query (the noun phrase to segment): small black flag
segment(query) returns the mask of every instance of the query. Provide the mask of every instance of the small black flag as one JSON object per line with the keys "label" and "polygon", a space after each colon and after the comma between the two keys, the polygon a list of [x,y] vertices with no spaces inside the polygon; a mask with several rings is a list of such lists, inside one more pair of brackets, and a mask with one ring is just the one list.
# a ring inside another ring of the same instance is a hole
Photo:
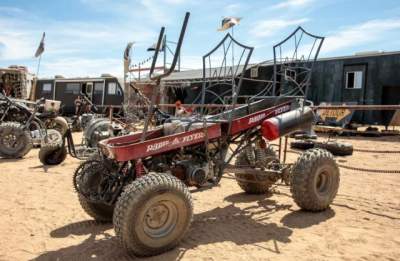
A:
{"label": "small black flag", "polygon": [[44,31],[39,45],[36,51],[34,56],[37,58],[38,57],[44,52],[44,48],[45,44],[44,42],[45,38],[45,33]]}

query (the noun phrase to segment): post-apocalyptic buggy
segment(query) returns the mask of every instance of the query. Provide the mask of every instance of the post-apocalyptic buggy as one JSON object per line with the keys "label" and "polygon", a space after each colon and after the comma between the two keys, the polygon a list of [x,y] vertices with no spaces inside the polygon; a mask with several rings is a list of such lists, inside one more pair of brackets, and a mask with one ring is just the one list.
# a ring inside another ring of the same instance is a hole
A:
{"label": "post-apocalyptic buggy", "polygon": [[[268,142],[296,131],[310,128],[315,115],[303,98],[308,86],[313,64],[324,39],[298,28],[292,35],[274,47],[275,79],[266,85],[265,91],[248,99],[246,105],[238,105],[237,100],[242,88],[247,88],[242,78],[253,49],[238,42],[229,34],[210,52],[203,57],[203,86],[197,105],[201,105],[191,116],[176,118],[172,116],[166,118],[163,124],[150,129],[149,122],[156,107],[155,102],[159,88],[155,88],[143,132],[107,139],[99,142],[99,155],[82,163],[75,172],[73,180],[82,208],[91,216],[97,220],[113,222],[117,237],[127,250],[139,256],[156,255],[176,246],[187,232],[193,217],[193,203],[188,187],[216,186],[225,172],[235,173],[237,183],[247,193],[265,193],[275,183],[282,180],[289,184],[295,202],[302,209],[310,211],[321,211],[328,208],[336,195],[339,185],[339,170],[331,154],[323,149],[314,149],[304,152],[294,164],[287,164],[278,157]],[[151,75],[156,84],[173,70],[182,42],[189,16],[187,12],[170,71],[162,75]],[[298,56],[302,37],[312,39],[308,56]],[[288,56],[281,49],[293,39],[296,52]],[[164,28],[161,29],[152,66],[154,67],[163,37]],[[228,86],[223,98],[212,89],[221,84]],[[220,50],[223,54],[221,66],[213,66],[214,57]],[[288,91],[277,94],[278,78]],[[213,106],[211,111],[204,103],[211,98],[217,106]],[[231,59],[232,46],[239,58]],[[229,163],[236,157],[235,165]]]}

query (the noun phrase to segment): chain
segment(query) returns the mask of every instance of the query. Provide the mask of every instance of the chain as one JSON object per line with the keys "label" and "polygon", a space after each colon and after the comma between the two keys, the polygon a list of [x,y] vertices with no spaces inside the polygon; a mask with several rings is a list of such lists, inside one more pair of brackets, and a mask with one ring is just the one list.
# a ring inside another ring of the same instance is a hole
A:
{"label": "chain", "polygon": [[339,164],[337,165],[341,168],[352,170],[364,172],[382,173],[389,174],[400,174],[400,170],[389,170],[373,169],[369,169],[354,167],[347,166],[345,165]]}
{"label": "chain", "polygon": [[360,149],[353,149],[353,151],[361,152],[370,153],[380,153],[389,154],[387,153],[396,154],[400,154],[400,151],[384,150],[376,150]]}
{"label": "chain", "polygon": [[[368,172],[386,174],[400,174],[400,170],[390,170],[374,169],[370,169],[355,167],[348,166],[340,164],[337,165],[341,168],[342,168],[350,170],[358,171],[363,172]],[[301,154],[302,153],[297,151],[291,150],[289,150],[287,151],[293,153],[297,154]],[[394,153],[393,151],[392,153]]]}

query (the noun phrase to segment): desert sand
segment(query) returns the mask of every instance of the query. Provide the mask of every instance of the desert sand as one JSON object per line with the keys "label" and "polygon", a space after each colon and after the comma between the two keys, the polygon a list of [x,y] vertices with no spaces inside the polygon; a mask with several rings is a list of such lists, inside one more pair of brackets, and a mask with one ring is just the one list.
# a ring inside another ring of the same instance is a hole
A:
{"label": "desert sand", "polygon": [[[178,248],[161,255],[146,260],[292,260],[400,260],[400,174],[380,174],[341,169],[341,185],[337,196],[330,209],[319,213],[311,213],[300,211],[293,201],[288,187],[280,184],[273,188],[274,193],[270,195],[254,196],[243,194],[230,173],[226,174],[219,186],[212,189],[200,190],[191,189],[193,193],[195,212],[194,220],[188,234]],[[37,157],[38,149],[34,149],[25,158],[17,160],[0,160],[0,260],[133,260],[138,258],[130,256],[122,249],[117,241],[111,224],[99,224],[94,221],[81,209],[72,185],[72,173],[80,162],[70,157],[59,166],[49,167],[42,166]],[[338,163],[349,166],[378,169],[400,170],[400,154],[390,154],[355,152],[353,156],[336,158]],[[362,138],[339,138],[351,142],[355,148],[382,150],[400,150],[400,137]],[[298,155],[289,152],[289,162],[293,162]]]}

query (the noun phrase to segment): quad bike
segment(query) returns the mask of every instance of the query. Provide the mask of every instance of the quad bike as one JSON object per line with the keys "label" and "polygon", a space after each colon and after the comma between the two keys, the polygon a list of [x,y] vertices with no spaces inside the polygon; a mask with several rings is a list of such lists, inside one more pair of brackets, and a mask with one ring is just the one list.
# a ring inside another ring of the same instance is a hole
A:
{"label": "quad bike", "polygon": [[[137,107],[135,105],[142,102],[149,103],[148,99],[135,86],[131,85],[131,87],[135,93],[134,97],[136,102],[131,107],[125,106],[123,111],[126,117],[120,118],[116,117],[111,113],[110,117],[106,118],[102,115],[91,113],[87,113],[79,114],[74,118],[72,123],[64,134],[61,142],[57,144],[43,144],[39,153],[39,157],[41,162],[46,165],[56,165],[62,163],[65,159],[68,152],[72,157],[83,160],[96,156],[98,142],[104,139],[112,137],[124,135],[130,133],[134,128],[133,123],[139,120]],[[154,124],[160,125],[171,116],[154,107]],[[78,126],[79,130],[83,129],[83,136],[80,144],[75,144],[71,133],[76,130]],[[98,110],[93,103],[91,104],[96,112]],[[82,92],[82,97],[86,98]],[[90,103],[90,99],[86,101]]]}
{"label": "quad bike", "polygon": [[25,105],[26,101],[16,101],[0,93],[0,157],[9,158],[20,158],[27,154],[34,144],[39,144],[44,142],[49,143],[53,143],[61,141],[61,137],[66,131],[68,127],[67,123],[64,118],[57,116],[56,112],[51,110],[47,110],[46,101],[48,106],[51,102],[42,98],[33,104],[33,109],[29,108]]}
{"label": "quad bike", "polygon": [[[160,254],[178,245],[187,232],[193,218],[193,203],[188,187],[211,187],[217,185],[225,172],[235,173],[237,183],[247,193],[265,194],[273,184],[281,180],[290,185],[293,198],[299,208],[310,211],[322,211],[329,207],[336,195],[339,185],[339,169],[330,153],[322,149],[314,149],[304,152],[294,164],[287,164],[278,157],[268,142],[282,137],[296,131],[310,128],[315,116],[307,101],[299,97],[286,95],[257,95],[245,105],[237,106],[237,99],[242,87],[243,79],[253,48],[240,44],[228,34],[221,43],[203,58],[203,85],[200,104],[204,104],[206,97],[210,99],[211,89],[215,87],[215,81],[207,78],[220,68],[209,66],[209,73],[205,61],[220,48],[235,44],[235,52],[240,54],[240,47],[246,53],[243,67],[236,74],[227,67],[219,71],[225,71],[223,84],[231,84],[231,104],[222,111],[211,114],[204,114],[205,109],[198,110],[192,117],[167,117],[163,124],[150,129],[151,113],[147,115],[143,131],[123,136],[106,139],[99,142],[98,155],[80,164],[73,175],[73,182],[80,203],[85,212],[95,219],[101,221],[112,221],[118,239],[127,250],[139,256],[148,256]],[[151,77],[156,83],[173,71],[182,42],[189,15],[187,12],[183,25],[171,69],[164,74]],[[154,88],[148,112],[154,112],[158,88]],[[164,30],[162,27],[153,60],[153,68],[160,48]],[[284,62],[277,64],[276,73],[280,72],[283,65],[290,66]],[[315,38],[300,27],[296,32],[300,31]],[[274,81],[273,87],[275,93],[279,86]],[[230,163],[236,156],[236,164]],[[308,63],[303,67],[309,69]]]}
{"label": "quad bike", "polygon": [[[58,113],[54,110],[46,110],[45,106],[47,106],[52,102],[49,100],[41,99],[34,103],[29,101],[9,98],[6,95],[0,94],[0,122],[12,121],[22,123],[20,124],[25,124],[29,121],[29,130],[33,131],[40,129],[40,125],[39,120],[48,129],[54,129],[58,131],[63,135],[66,131],[68,126],[66,120],[62,117],[58,116]],[[27,106],[26,104],[33,104],[33,109]],[[31,120],[30,118],[33,113],[35,113]]]}
{"label": "quad bike", "polygon": [[97,146],[98,142],[104,139],[124,134],[126,133],[125,131],[119,123],[112,122],[109,118],[97,117],[87,114],[83,114],[80,119],[84,119],[85,126],[80,144],[75,144],[72,134],[74,126],[68,126],[66,131],[57,143],[54,142],[42,143],[39,153],[39,158],[42,164],[47,165],[57,165],[62,163],[66,158],[67,154],[74,158],[81,160],[85,160],[95,155],[97,151]]}

